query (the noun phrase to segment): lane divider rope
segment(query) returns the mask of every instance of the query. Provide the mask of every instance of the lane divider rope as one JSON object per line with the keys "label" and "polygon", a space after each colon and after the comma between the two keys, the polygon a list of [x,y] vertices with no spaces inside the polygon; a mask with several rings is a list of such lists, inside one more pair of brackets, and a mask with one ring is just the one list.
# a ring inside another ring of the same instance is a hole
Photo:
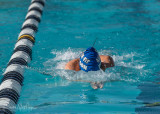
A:
{"label": "lane divider rope", "polygon": [[15,45],[13,53],[9,61],[6,69],[3,75],[2,81],[0,85],[0,114],[11,114],[15,113],[16,108],[15,108],[17,103],[20,96],[21,89],[23,85],[23,79],[24,81],[23,73],[24,75],[24,70],[28,64],[32,59],[32,48],[35,42],[35,34],[38,30],[38,26],[41,20],[41,18],[43,10],[45,4],[45,0],[32,0],[30,6],[29,6],[27,15],[26,15],[24,23],[22,25],[21,31],[19,34],[17,43]]}

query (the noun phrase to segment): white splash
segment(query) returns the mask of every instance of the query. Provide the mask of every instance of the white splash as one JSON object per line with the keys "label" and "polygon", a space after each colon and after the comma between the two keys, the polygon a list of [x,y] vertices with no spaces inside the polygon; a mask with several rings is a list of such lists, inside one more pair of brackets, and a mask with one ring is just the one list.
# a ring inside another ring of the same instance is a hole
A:
{"label": "white splash", "polygon": [[51,53],[56,55],[56,58],[55,56],[54,61],[59,61],[60,60],[61,61],[74,59],[78,57],[82,52],[79,48],[79,50],[77,49],[78,50],[74,50],[70,48],[66,49],[68,50],[58,51],[54,50],[53,49]]}
{"label": "white splash", "polygon": [[[44,66],[47,72],[48,72],[54,76],[60,76],[68,80],[75,81],[81,81],[79,80],[86,82],[105,81],[112,81],[121,80],[125,81],[134,82],[139,81],[139,74],[142,75],[143,75],[142,71],[145,66],[145,64],[142,64],[138,61],[133,58],[136,57],[140,56],[140,55],[134,52],[129,53],[120,55],[116,54],[113,55],[111,51],[110,50],[106,51],[107,50],[102,50],[98,51],[100,55],[112,55],[112,57],[115,62],[115,67],[106,69],[106,71],[105,72],[101,71],[96,71],[89,72],[87,73],[82,71],[76,72],[74,71],[64,70],[65,66],[66,63],[71,60],[79,57],[79,55],[85,50],[81,49],[75,49],[70,48],[66,49],[65,51],[65,49],[61,51],[54,50],[53,49],[51,53],[56,57],[51,59],[50,59],[44,63]],[[138,72],[138,74],[137,78],[135,77],[131,77],[129,76],[135,73],[127,70],[129,69],[126,68],[133,69],[133,71]],[[127,69],[124,69],[125,68]]]}

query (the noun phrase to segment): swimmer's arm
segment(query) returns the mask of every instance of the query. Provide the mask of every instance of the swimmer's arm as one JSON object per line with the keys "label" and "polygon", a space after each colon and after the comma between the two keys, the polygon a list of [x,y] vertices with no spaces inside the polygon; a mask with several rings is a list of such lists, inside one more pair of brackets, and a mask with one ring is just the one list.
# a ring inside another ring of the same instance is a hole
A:
{"label": "swimmer's arm", "polygon": [[68,70],[72,70],[79,71],[80,70],[79,65],[79,57],[78,59],[74,59],[70,61],[65,65],[65,69]]}

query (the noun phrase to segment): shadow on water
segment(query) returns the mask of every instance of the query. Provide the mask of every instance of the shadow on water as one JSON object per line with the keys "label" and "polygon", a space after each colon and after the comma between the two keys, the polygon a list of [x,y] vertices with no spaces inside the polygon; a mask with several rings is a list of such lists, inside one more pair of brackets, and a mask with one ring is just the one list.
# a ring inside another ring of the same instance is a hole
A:
{"label": "shadow on water", "polygon": [[159,69],[156,69],[160,67],[160,65],[153,66],[156,67],[152,69],[154,69],[154,71],[151,75],[152,79],[154,76],[154,80],[151,80],[153,79],[147,81],[143,83],[141,83],[138,85],[138,89],[142,90],[141,91],[141,92],[137,98],[138,100],[142,101],[142,105],[143,104],[141,107],[137,107],[135,110],[137,113],[142,114],[159,114],[160,110],[160,74]]}
{"label": "shadow on water", "polygon": [[[143,83],[145,84],[140,84],[138,87],[139,90],[140,88],[141,92],[137,98],[139,100],[143,101],[144,106],[136,108],[136,110],[134,110],[140,114],[154,114],[152,113],[157,114],[155,113],[159,114],[160,110],[160,85],[155,83]],[[159,80],[160,82],[160,79]]]}

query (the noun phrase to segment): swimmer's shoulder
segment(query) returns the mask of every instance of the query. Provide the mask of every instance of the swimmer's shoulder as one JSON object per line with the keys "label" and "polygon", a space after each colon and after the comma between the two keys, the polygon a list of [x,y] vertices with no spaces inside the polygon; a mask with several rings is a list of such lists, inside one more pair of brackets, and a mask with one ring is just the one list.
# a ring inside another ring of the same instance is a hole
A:
{"label": "swimmer's shoulder", "polygon": [[69,70],[73,70],[78,71],[80,70],[79,63],[80,59],[78,58],[76,59],[74,59],[70,61],[65,65],[65,69]]}

